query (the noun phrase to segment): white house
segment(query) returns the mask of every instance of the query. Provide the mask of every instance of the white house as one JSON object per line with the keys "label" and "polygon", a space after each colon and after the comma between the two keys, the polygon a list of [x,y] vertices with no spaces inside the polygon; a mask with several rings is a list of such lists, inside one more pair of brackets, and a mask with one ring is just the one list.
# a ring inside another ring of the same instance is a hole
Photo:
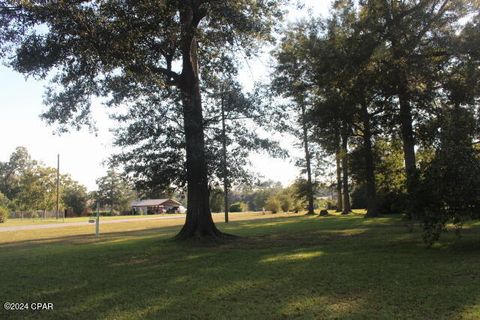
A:
{"label": "white house", "polygon": [[175,213],[182,212],[185,208],[179,202],[172,199],[146,199],[144,200],[137,200],[132,202],[132,207],[133,211],[137,214],[149,214],[170,213]]}

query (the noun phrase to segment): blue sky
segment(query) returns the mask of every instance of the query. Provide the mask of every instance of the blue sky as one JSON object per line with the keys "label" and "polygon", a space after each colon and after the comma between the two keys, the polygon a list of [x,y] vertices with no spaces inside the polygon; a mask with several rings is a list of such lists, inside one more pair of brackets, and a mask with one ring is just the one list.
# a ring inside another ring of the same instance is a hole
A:
{"label": "blue sky", "polygon": [[[38,117],[44,109],[42,102],[45,82],[32,79],[27,79],[22,75],[0,65],[0,161],[6,161],[17,146],[26,146],[34,159],[39,160],[49,166],[56,167],[56,158],[59,153],[61,157],[61,173],[68,173],[76,180],[82,183],[90,190],[96,190],[95,180],[105,174],[106,169],[102,163],[112,152],[112,136],[109,130],[115,125],[109,118],[104,108],[99,105],[94,105],[93,112],[98,129],[96,136],[85,129],[79,132],[72,132],[59,136],[53,134],[54,128],[49,126]],[[280,181],[284,184],[290,183],[299,173],[299,169],[294,167],[292,163],[287,160],[273,159],[263,155],[253,155],[251,158],[253,166],[253,170],[261,174],[265,178]],[[247,89],[254,82],[268,77],[268,55],[262,55],[249,61],[241,71],[240,81]],[[311,8],[313,13],[327,15],[331,0],[318,1],[310,0],[304,0],[306,7]],[[293,21],[304,15],[305,11],[292,10],[288,19]],[[284,143],[287,148],[294,142],[290,139],[286,138]]]}

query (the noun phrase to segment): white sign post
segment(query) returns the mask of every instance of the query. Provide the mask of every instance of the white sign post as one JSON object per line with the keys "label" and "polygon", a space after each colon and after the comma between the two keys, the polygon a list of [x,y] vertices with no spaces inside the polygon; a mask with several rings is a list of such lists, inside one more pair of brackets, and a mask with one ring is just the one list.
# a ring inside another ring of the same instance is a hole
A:
{"label": "white sign post", "polygon": [[99,235],[99,209],[98,204],[97,207],[96,220],[95,224],[96,222],[96,237],[100,236]]}

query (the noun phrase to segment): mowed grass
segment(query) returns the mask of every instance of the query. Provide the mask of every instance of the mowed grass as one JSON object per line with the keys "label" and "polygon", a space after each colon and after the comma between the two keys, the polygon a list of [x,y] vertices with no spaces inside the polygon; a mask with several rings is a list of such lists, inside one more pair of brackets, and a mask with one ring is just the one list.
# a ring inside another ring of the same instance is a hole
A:
{"label": "mowed grass", "polygon": [[171,238],[179,229],[178,225],[165,226],[156,221],[148,228],[145,221],[109,226],[125,230],[110,230],[99,239],[89,235],[73,236],[71,231],[38,230],[51,236],[35,234],[17,241],[4,238],[12,235],[0,234],[0,269],[1,279],[0,302],[54,302],[54,311],[0,311],[0,319],[476,319],[480,318],[480,224],[470,224],[459,240],[452,234],[443,235],[442,242],[429,249],[422,244],[419,230],[410,233],[398,216],[367,220],[358,215],[347,216],[313,217],[281,215],[277,218],[237,221],[218,225],[222,230],[241,236],[238,240],[215,245],[173,242]]}
{"label": "mowed grass", "polygon": [[[9,219],[4,223],[0,223],[0,230],[2,227],[19,226],[33,225],[52,224],[56,224],[76,222],[85,222],[89,221],[90,217],[88,216],[83,216],[79,217],[68,217],[64,219],[60,218],[59,219],[53,218],[42,219],[40,218],[27,218],[23,219],[19,218],[13,219]],[[164,214],[146,215],[131,215],[109,216],[100,216],[101,221],[110,221],[132,219],[146,219],[155,218],[170,217],[168,218],[177,217],[185,217],[185,214]],[[214,216],[221,218],[223,218],[224,213],[223,212],[219,213],[214,213]],[[258,212],[244,212],[240,215],[248,215],[253,214],[258,215]],[[238,213],[230,213],[230,216],[240,214]],[[362,210],[356,210],[360,212]]]}
{"label": "mowed grass", "polygon": [[[64,219],[60,218],[58,219],[54,218],[40,219],[42,218],[9,219],[4,223],[0,224],[0,228],[10,226],[36,225],[47,224],[65,223],[76,222],[84,222],[88,221],[90,217],[86,216],[80,217],[68,217]],[[169,214],[159,214],[157,215],[134,215],[112,216],[103,216],[99,218],[103,221],[107,221],[129,219],[137,219],[157,217],[168,216],[179,216],[180,214],[171,215]]]}

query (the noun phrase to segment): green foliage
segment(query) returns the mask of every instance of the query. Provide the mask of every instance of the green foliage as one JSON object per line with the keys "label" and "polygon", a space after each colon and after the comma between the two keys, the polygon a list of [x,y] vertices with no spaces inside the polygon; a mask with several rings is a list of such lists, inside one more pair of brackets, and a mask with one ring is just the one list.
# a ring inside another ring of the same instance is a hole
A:
{"label": "green foliage", "polygon": [[268,181],[261,183],[254,188],[248,187],[236,189],[232,193],[232,198],[236,202],[245,202],[248,206],[249,210],[256,211],[262,211],[264,210],[277,212],[281,211],[286,212],[296,212],[304,210],[307,206],[306,195],[306,180],[299,179],[287,187],[283,188],[281,184]]}
{"label": "green foliage", "polygon": [[247,203],[249,210],[256,211],[262,211],[269,196],[279,193],[282,189],[281,183],[269,180],[267,181],[261,182],[254,186],[246,185],[248,186],[241,186],[235,189],[231,190],[229,198],[231,202],[236,202],[241,201]]}
{"label": "green foliage", "polygon": [[423,222],[425,242],[430,245],[437,241],[446,224],[450,222],[454,224],[459,232],[462,224],[467,220],[478,216],[480,209],[480,153],[474,148],[473,139],[479,132],[473,115],[469,110],[456,106],[445,108],[440,118],[441,126],[441,132],[438,143],[438,150],[431,164],[422,175],[417,190],[417,201],[416,206],[419,211],[419,215]]}
{"label": "green foliage", "polygon": [[243,212],[248,211],[248,204],[244,202],[236,202],[232,204],[229,209],[230,212]]}
{"label": "green foliage", "polygon": [[[406,188],[406,181],[402,145],[400,140],[388,140],[384,138],[376,140],[373,150],[375,162],[375,175],[377,198],[378,212],[383,214],[404,213],[407,205]],[[365,181],[364,157],[363,156],[364,148],[358,147],[351,153],[350,166],[351,172],[353,177],[357,183],[351,194],[352,202],[352,208],[358,209],[367,207],[367,195]]]}
{"label": "green foliage", "polygon": [[[8,162],[0,163],[0,206],[4,206],[14,210],[21,211],[52,210],[56,209],[57,183],[57,169],[44,166],[43,164],[32,159],[26,148],[22,147],[18,147],[12,154]],[[75,181],[68,175],[61,174],[60,177],[60,209],[64,208],[73,210],[76,214],[80,214],[84,211],[86,204],[86,188]]]}
{"label": "green foliage", "polygon": [[294,204],[294,200],[292,196],[288,193],[284,193],[280,195],[279,194],[280,205],[283,212],[290,212],[290,210],[292,210]]}
{"label": "green foliage", "polygon": [[[316,208],[325,209],[329,210],[336,209],[336,204],[333,200],[325,199],[318,199],[316,202]],[[363,206],[362,208],[364,208]]]}
{"label": "green foliage", "polygon": [[0,207],[8,207],[8,206],[10,203],[10,201],[4,194],[0,192]]}
{"label": "green foliage", "polygon": [[273,189],[258,189],[251,193],[248,198],[249,200],[249,206],[252,210],[257,211],[262,211],[265,206],[267,200],[270,195],[275,192]]}
{"label": "green foliage", "polygon": [[4,223],[8,220],[9,216],[9,211],[6,207],[0,206],[0,223]]}
{"label": "green foliage", "polygon": [[131,201],[132,201],[136,198],[136,194],[133,189],[130,183],[125,176],[116,171],[113,167],[107,171],[107,175],[97,179],[98,190],[93,194],[94,204],[93,202],[94,209],[98,204],[101,208],[108,207],[113,211],[121,212],[130,210]]}
{"label": "green foliage", "polygon": [[[116,1],[109,1],[86,7],[81,3],[54,6],[47,3],[37,3],[33,6],[22,2],[16,4],[15,10],[1,12],[4,25],[0,34],[0,53],[13,53],[11,66],[22,73],[41,76],[53,70],[58,73],[47,93],[46,102],[50,108],[43,116],[50,122],[57,122],[65,129],[66,124],[76,128],[90,123],[89,114],[89,95],[102,95],[108,92],[113,94],[111,103],[117,105],[130,99],[141,96],[147,97],[147,92],[154,98],[167,97],[173,93],[178,98],[180,84],[178,80],[181,75],[172,70],[172,62],[182,62],[182,57],[192,53],[183,51],[183,43],[191,37],[202,43],[198,58],[203,69],[211,72],[237,69],[234,60],[238,51],[252,55],[258,48],[258,42],[273,40],[270,34],[283,13],[280,7],[283,1],[260,1],[249,0],[225,2],[204,1],[200,4],[190,2],[166,3],[159,6],[156,2],[142,1],[128,4]],[[194,20],[179,19],[180,15],[195,14]],[[38,33],[37,26],[44,26],[44,32]],[[182,32],[188,25],[189,33]],[[94,34],[87,30],[98,30]],[[151,42],[154,46],[144,46]],[[226,50],[231,54],[223,54]]]}
{"label": "green foliage", "polygon": [[12,200],[16,198],[21,190],[21,178],[28,172],[32,170],[35,165],[37,165],[36,161],[32,160],[30,155],[25,147],[17,147],[14,152],[10,156],[9,161],[5,162],[0,162],[0,192],[4,194],[8,199]]}
{"label": "green foliage", "polygon": [[[302,208],[307,206],[307,204],[309,193],[309,185],[307,179],[297,178],[288,188],[289,192],[293,199],[292,200],[293,204],[292,206],[292,210],[297,211],[302,210]],[[312,188],[313,194],[315,194],[317,189],[317,184],[313,183]]]}
{"label": "green foliage", "polygon": [[265,210],[275,213],[279,212],[281,209],[282,204],[281,201],[278,196],[274,195],[272,195],[268,197],[265,203]]}
{"label": "green foliage", "polygon": [[308,181],[301,179],[297,179],[294,183],[289,186],[285,188],[278,194],[281,204],[282,211],[287,212],[293,211],[297,212],[305,209],[307,205],[308,190]]}
{"label": "green foliage", "polygon": [[[120,212],[114,209],[112,210],[100,210],[99,213],[100,216],[119,216],[120,214]],[[96,212],[94,209],[91,216],[96,216]]]}
{"label": "green foliage", "polygon": [[29,170],[23,173],[19,181],[19,190],[20,190],[15,199],[16,203],[16,209],[23,211],[46,210],[53,210],[56,206],[56,199],[57,173],[56,169],[52,168],[36,165]]}
{"label": "green foliage", "polygon": [[224,194],[222,189],[218,188],[215,188],[210,191],[210,207],[212,212],[222,212],[224,209]]}
{"label": "green foliage", "polygon": [[86,211],[87,207],[88,196],[86,188],[78,183],[79,182],[74,181],[69,177],[64,177],[61,182],[62,188],[62,201],[66,209],[72,210],[74,214],[78,215],[82,215]]}
{"label": "green foliage", "polygon": [[[141,1],[127,2],[108,0],[86,4],[81,2],[64,4],[17,2],[11,10],[1,11],[0,57],[9,56],[9,64],[16,70],[26,75],[45,77],[50,74],[51,81],[44,100],[49,109],[41,116],[50,124],[58,124],[60,132],[92,125],[91,110],[91,96],[106,97],[107,106],[123,108],[116,118],[121,124],[115,138],[115,144],[125,148],[115,158],[134,179],[138,189],[145,190],[172,186],[184,187],[186,182],[197,184],[194,177],[198,176],[203,185],[192,187],[186,196],[207,199],[208,172],[215,180],[218,141],[204,142],[207,129],[218,137],[218,111],[204,119],[206,108],[201,102],[208,92],[209,74],[236,75],[238,57],[249,56],[257,52],[260,43],[274,40],[271,34],[283,14],[281,6],[285,1],[264,1],[248,0],[220,2],[216,1]],[[243,137],[247,144],[240,147],[232,143],[239,150],[265,146],[266,140],[256,135],[255,131],[243,125],[236,132],[236,142]],[[232,170],[244,169],[248,158],[239,156],[229,164]],[[208,203],[204,203],[206,213],[200,216],[210,221]],[[199,160],[186,162],[187,158]]]}
{"label": "green foliage", "polygon": [[[297,97],[308,96],[309,110],[306,115],[314,133],[313,137],[330,155],[339,154],[339,136],[345,143],[342,156],[349,156],[356,192],[356,206],[367,207],[372,214],[411,211],[416,174],[418,144],[427,145],[441,135],[441,126],[433,120],[438,114],[438,109],[455,103],[472,111],[478,119],[477,103],[480,91],[480,61],[476,52],[480,52],[478,1],[465,0],[457,1],[364,1],[338,0],[333,3],[330,17],[326,19],[301,21],[293,25],[286,31],[278,48],[274,53],[277,62],[273,84],[281,96],[291,98],[292,105],[301,101]],[[346,147],[354,151],[346,155]],[[427,127],[430,134],[421,133]],[[469,22],[459,24],[464,19]]]}

